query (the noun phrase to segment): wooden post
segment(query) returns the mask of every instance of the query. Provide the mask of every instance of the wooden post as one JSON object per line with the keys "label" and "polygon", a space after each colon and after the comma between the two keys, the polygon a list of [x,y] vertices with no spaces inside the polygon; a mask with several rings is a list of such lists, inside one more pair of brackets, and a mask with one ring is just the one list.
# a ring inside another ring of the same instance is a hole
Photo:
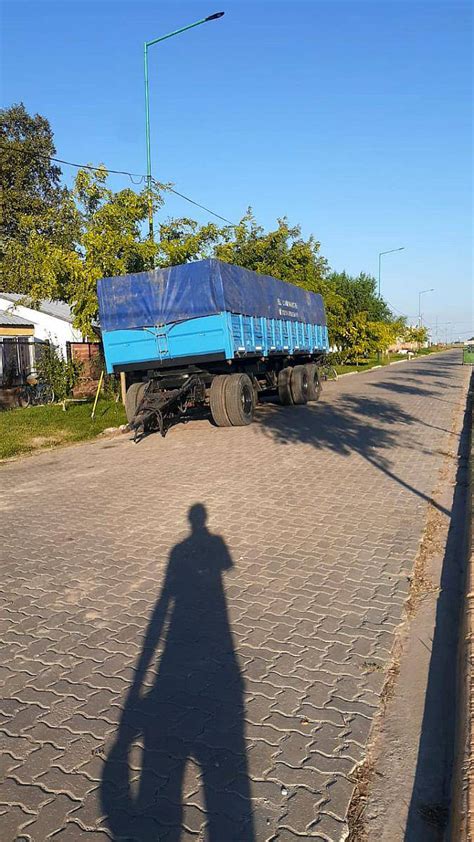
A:
{"label": "wooden post", "polygon": [[91,419],[95,418],[94,417],[99,395],[103,380],[104,376],[104,372],[102,369],[100,376],[99,382],[97,388],[95,398],[91,415]]}
{"label": "wooden post", "polygon": [[127,389],[126,386],[126,373],[122,371],[120,373],[121,397],[123,405],[125,405],[125,398]]}

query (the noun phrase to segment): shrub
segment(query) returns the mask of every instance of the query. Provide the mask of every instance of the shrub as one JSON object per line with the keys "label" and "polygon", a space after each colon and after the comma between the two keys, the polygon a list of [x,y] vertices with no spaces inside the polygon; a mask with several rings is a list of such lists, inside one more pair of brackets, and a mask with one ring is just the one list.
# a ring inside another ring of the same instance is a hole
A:
{"label": "shrub", "polygon": [[43,349],[36,364],[36,368],[39,380],[44,383],[50,386],[53,391],[57,401],[62,401],[71,393],[78,380],[82,366],[79,362],[71,360],[65,360],[60,350],[50,342]]}

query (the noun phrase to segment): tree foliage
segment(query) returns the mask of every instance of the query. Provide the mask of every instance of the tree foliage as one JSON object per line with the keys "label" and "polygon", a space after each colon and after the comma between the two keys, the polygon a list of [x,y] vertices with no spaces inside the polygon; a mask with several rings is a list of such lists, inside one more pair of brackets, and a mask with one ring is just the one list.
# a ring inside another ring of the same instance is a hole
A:
{"label": "tree foliage", "polygon": [[330,339],[343,359],[353,361],[376,352],[385,352],[403,333],[405,324],[403,318],[395,318],[384,300],[376,296],[376,278],[364,273],[354,277],[345,272],[331,272],[328,277],[328,284],[337,297],[338,305],[337,311],[330,322]]}
{"label": "tree foliage", "polygon": [[47,119],[39,115],[30,116],[22,103],[0,110],[0,183],[2,195],[2,213],[0,225],[0,249],[2,254],[12,240],[25,242],[32,228],[40,235],[63,242],[70,241],[71,232],[64,219],[61,226],[57,216],[67,194],[67,189],[60,185],[61,169],[50,160],[56,153],[53,141],[53,134]]}
{"label": "tree foliage", "polygon": [[344,271],[339,273],[331,272],[328,277],[329,284],[344,302],[344,313],[349,316],[353,313],[365,312],[369,320],[389,323],[394,317],[385,301],[377,296],[375,278],[362,272],[354,278]]}
{"label": "tree foliage", "polygon": [[428,329],[424,326],[413,326],[409,327],[406,327],[404,332],[403,337],[406,342],[417,344],[419,347],[428,341]]}
{"label": "tree foliage", "polygon": [[188,217],[170,219],[159,225],[159,238],[155,262],[157,266],[164,267],[176,265],[213,256],[213,250],[221,235],[219,227],[212,223],[201,225]]}
{"label": "tree foliage", "polygon": [[[375,279],[361,272],[357,277],[331,271],[315,237],[304,238],[299,225],[291,225],[286,217],[278,219],[275,229],[268,231],[258,224],[250,207],[238,224],[220,227],[213,223],[200,224],[187,216],[159,223],[157,243],[146,235],[149,198],[147,190],[136,191],[128,188],[115,192],[108,187],[106,167],[78,170],[72,190],[61,187],[61,170],[50,160],[55,154],[52,132],[46,117],[28,115],[22,104],[1,112],[2,185],[4,194],[4,216],[0,232],[1,289],[22,294],[34,303],[44,298],[66,301],[72,307],[75,325],[86,336],[91,335],[98,316],[96,286],[98,278],[138,272],[157,266],[165,267],[213,256],[263,274],[271,275],[323,295],[327,312],[330,341],[345,358],[358,358],[377,350],[386,350],[405,326],[393,317],[387,304],[377,296]],[[153,188],[151,199],[155,211],[162,207],[165,185]]]}
{"label": "tree foliage", "polygon": [[223,228],[221,232],[221,240],[214,249],[214,255],[220,259],[263,274],[268,274],[306,289],[323,295],[327,312],[329,330],[331,335],[342,311],[342,299],[328,281],[328,267],[326,259],[320,254],[320,243],[312,235],[306,240],[302,237],[300,226],[291,226],[286,218],[278,218],[276,230],[266,231],[256,221],[251,208],[247,212],[238,225]]}
{"label": "tree foliage", "polygon": [[[128,188],[115,193],[106,186],[107,172],[104,166],[95,171],[79,170],[75,180],[73,194],[77,204],[79,223],[75,254],[80,271],[71,275],[67,291],[67,299],[73,309],[76,327],[86,335],[91,335],[92,326],[98,317],[98,306],[96,288],[98,278],[141,272],[152,267],[157,249],[156,244],[143,234],[142,225],[148,214],[148,193],[144,190],[138,193]],[[160,192],[155,189],[152,198],[154,209],[162,205]]]}
{"label": "tree foliage", "polygon": [[222,241],[216,245],[214,252],[216,257],[227,262],[236,264],[261,273],[275,276],[313,291],[320,291],[327,271],[327,262],[320,254],[320,243],[312,236],[307,240],[302,239],[300,226],[290,226],[286,218],[277,219],[277,226],[275,230],[267,232],[256,222],[251,207],[238,225],[223,228],[221,232]]}

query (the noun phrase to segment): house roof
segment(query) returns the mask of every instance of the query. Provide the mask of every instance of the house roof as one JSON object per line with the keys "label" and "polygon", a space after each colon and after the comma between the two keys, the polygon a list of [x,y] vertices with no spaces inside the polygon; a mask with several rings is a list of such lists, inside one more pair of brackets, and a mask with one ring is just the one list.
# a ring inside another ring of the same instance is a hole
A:
{"label": "house roof", "polygon": [[23,327],[21,328],[29,327],[33,328],[34,324],[25,319],[16,315],[0,309],[0,326],[3,327]]}
{"label": "house roof", "polygon": [[20,294],[6,293],[0,292],[0,298],[10,301],[15,304],[20,304],[32,310],[37,310],[43,313],[70,323],[74,320],[70,307],[66,303],[47,299],[41,300],[36,308],[31,306],[27,303],[27,297]]}

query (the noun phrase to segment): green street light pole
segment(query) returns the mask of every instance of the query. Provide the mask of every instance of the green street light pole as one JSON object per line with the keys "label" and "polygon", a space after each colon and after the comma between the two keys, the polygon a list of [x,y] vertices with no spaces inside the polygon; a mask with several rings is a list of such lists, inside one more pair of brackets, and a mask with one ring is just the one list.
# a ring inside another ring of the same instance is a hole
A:
{"label": "green street light pole", "polygon": [[378,297],[381,298],[381,257],[387,254],[399,251],[404,250],[404,246],[399,248],[390,250],[379,253],[378,258]]}
{"label": "green street light pole", "polygon": [[148,67],[148,48],[153,45],[207,22],[218,19],[224,15],[224,12],[218,12],[158,38],[144,42],[144,69],[145,91],[146,129],[147,176],[147,182],[149,205],[149,237],[153,241],[153,216],[152,193],[151,154],[150,131],[149,92]]}

